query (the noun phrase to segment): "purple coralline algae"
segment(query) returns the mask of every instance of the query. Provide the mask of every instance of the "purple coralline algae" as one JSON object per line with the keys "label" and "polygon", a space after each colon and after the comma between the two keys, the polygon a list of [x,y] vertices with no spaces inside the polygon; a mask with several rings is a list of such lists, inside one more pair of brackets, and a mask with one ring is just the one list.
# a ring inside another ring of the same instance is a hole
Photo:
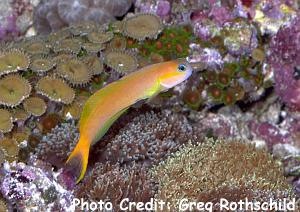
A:
{"label": "purple coralline algae", "polygon": [[32,24],[32,15],[34,6],[38,5],[39,0],[2,0],[0,4],[0,40],[10,40],[13,38],[17,37],[26,33],[29,28]]}
{"label": "purple coralline algae", "polygon": [[3,196],[9,204],[9,207],[16,209],[19,211],[73,211],[71,206],[73,198],[72,192],[66,190],[57,182],[56,175],[51,169],[51,168],[40,161],[32,159],[33,163],[27,165],[23,163],[5,163],[1,176],[1,192]]}
{"label": "purple coralline algae", "polygon": [[269,62],[274,72],[275,84],[275,90],[277,94],[286,105],[292,109],[300,111],[300,45],[300,18],[298,17],[291,22],[291,23],[280,29],[276,36],[272,40],[270,45]]}
{"label": "purple coralline algae", "polygon": [[254,121],[250,121],[252,122],[249,122],[249,127],[251,130],[253,135],[257,138],[261,139],[265,141],[268,147],[268,148],[272,149],[273,146],[280,143],[282,144],[285,143],[290,143],[292,142],[291,138],[290,133],[282,129],[275,125],[273,125],[267,122],[258,123]]}

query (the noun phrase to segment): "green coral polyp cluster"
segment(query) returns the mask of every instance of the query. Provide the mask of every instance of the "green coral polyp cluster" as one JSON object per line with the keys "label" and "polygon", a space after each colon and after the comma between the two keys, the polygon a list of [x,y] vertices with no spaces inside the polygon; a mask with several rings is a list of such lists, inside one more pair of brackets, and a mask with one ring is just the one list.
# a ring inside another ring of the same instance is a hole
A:
{"label": "green coral polyp cluster", "polygon": [[171,27],[165,28],[156,40],[147,40],[142,43],[138,43],[134,41],[130,40],[126,45],[130,48],[138,48],[142,56],[147,58],[154,53],[163,56],[165,60],[185,57],[188,56],[189,44],[193,37],[192,30],[186,26],[175,26]]}
{"label": "green coral polyp cluster", "polygon": [[[205,91],[209,100],[216,104],[221,104],[230,105],[235,103],[240,100],[244,99],[246,92],[244,86],[244,82],[250,83],[254,88],[258,88],[262,86],[263,80],[263,75],[261,71],[262,68],[260,63],[253,63],[254,61],[243,56],[239,61],[230,63],[226,63],[221,71],[205,70],[200,73],[200,80],[197,84],[199,96],[203,92],[201,91]],[[192,95],[191,93],[187,95]]]}

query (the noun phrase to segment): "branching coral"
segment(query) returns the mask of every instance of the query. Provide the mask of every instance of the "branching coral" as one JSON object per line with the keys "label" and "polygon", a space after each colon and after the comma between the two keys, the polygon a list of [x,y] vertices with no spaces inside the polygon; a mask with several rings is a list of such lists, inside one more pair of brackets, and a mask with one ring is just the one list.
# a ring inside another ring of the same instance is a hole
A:
{"label": "branching coral", "polygon": [[107,164],[101,164],[97,163],[91,173],[84,179],[82,183],[75,188],[75,196],[78,198],[82,198],[89,201],[94,201],[107,200],[113,204],[114,208],[118,208],[121,200],[128,197],[130,201],[139,202],[147,202],[154,197],[155,189],[154,182],[150,179],[150,175],[147,173],[146,169],[136,165],[130,168],[126,167],[121,167],[117,164],[113,165]]}
{"label": "branching coral", "polygon": [[36,149],[37,155],[40,158],[51,163],[56,166],[61,167],[65,162],[69,153],[70,153],[72,148],[74,148],[75,144],[77,141],[79,137],[78,129],[76,127],[74,122],[70,123],[61,123],[63,124],[57,126],[44,136],[42,138]]}
{"label": "branching coral", "polygon": [[[142,114],[135,117],[111,139],[105,148],[99,149],[97,155],[106,160],[113,162],[126,163],[131,163],[134,161],[141,162],[145,165],[151,165],[159,162],[163,158],[172,152],[176,151],[179,147],[181,145],[189,140],[194,140],[199,136],[197,129],[190,125],[187,120],[183,115],[177,114],[167,110],[160,112],[155,112],[153,111]],[[104,143],[107,138],[104,138]]]}
{"label": "branching coral", "polygon": [[[177,201],[183,198],[196,200],[210,199],[214,197],[218,198],[225,197],[215,194],[227,190],[225,196],[238,202],[238,197],[247,197],[253,200],[261,201],[266,200],[271,197],[278,199],[283,197],[292,198],[292,194],[289,186],[285,180],[281,167],[272,158],[268,153],[263,150],[256,150],[254,146],[238,141],[230,141],[209,140],[205,142],[197,145],[190,144],[183,148],[165,161],[153,169],[153,174],[155,178],[159,183],[157,196],[155,197],[171,203],[173,209],[178,207]],[[260,195],[252,195],[256,193]],[[216,199],[217,203],[220,200]]]}

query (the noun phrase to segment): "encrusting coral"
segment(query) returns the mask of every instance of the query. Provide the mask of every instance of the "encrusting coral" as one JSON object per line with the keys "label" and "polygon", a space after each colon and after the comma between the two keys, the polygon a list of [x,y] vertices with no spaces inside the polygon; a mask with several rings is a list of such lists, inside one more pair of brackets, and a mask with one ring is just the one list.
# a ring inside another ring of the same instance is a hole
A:
{"label": "encrusting coral", "polygon": [[274,70],[275,86],[275,90],[282,100],[289,107],[295,110],[300,111],[300,81],[299,83],[300,75],[300,47],[299,49],[300,43],[299,39],[300,33],[300,20],[299,16],[290,22],[292,23],[281,28],[278,32],[273,38],[270,45],[270,53],[268,59],[272,69]]}
{"label": "encrusting coral", "polygon": [[[239,201],[239,197],[247,197],[251,200],[262,201],[266,201],[271,197],[275,199],[286,198],[292,198],[293,196],[291,189],[284,177],[282,167],[264,150],[257,150],[253,145],[237,141],[215,140],[211,139],[197,145],[189,144],[177,152],[160,164],[152,169],[152,173],[154,177],[158,182],[158,192],[155,197],[171,203],[171,208],[178,208],[177,201],[183,198],[198,200],[212,200],[214,197],[219,198],[224,198],[224,194],[219,192],[226,190],[225,196],[234,201]],[[220,199],[214,199],[214,203],[218,203]]]}
{"label": "encrusting coral", "polygon": [[6,105],[4,106],[14,107],[18,105],[26,98],[30,95],[32,88],[31,84],[24,78],[19,75],[8,75],[0,79],[0,105]]}

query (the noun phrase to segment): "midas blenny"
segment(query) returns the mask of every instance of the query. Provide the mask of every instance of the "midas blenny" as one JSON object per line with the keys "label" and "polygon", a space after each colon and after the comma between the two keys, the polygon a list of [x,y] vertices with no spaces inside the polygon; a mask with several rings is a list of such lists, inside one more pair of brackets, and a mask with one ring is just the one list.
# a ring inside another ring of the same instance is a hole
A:
{"label": "midas blenny", "polygon": [[91,146],[101,139],[111,126],[127,109],[138,101],[154,97],[157,94],[175,86],[187,79],[192,73],[192,67],[183,59],[169,61],[155,64],[144,67],[114,82],[107,85],[92,95],[85,104],[79,121],[79,129],[80,135],[78,143],[70,155],[66,163],[67,167],[75,170],[75,174],[77,179],[77,183],[83,178],[87,168],[89,152]]}

